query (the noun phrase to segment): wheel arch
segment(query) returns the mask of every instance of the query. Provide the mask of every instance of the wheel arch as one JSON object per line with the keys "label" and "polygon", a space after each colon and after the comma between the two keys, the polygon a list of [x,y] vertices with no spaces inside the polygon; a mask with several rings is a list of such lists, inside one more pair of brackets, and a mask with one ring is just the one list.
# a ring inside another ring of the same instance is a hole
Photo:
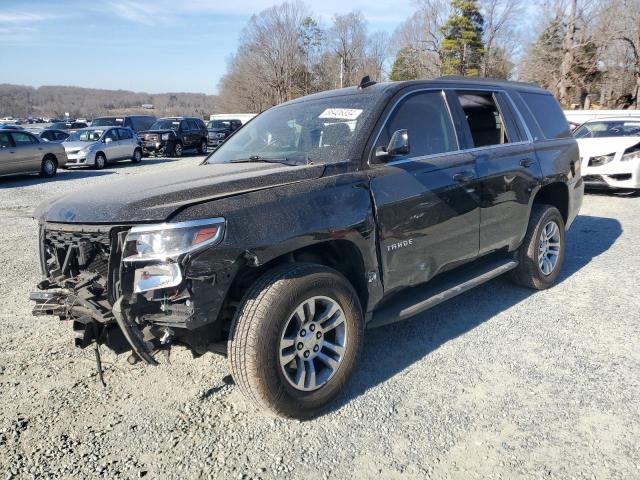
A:
{"label": "wheel arch", "polygon": [[554,206],[559,210],[566,225],[569,215],[569,190],[567,185],[562,182],[552,182],[540,188],[533,199],[532,206],[538,204],[545,204]]}

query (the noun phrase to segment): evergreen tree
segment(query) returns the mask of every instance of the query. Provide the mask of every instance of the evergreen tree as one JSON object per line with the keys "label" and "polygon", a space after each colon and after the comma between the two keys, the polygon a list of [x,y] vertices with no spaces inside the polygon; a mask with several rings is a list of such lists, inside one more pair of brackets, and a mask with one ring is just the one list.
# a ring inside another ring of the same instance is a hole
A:
{"label": "evergreen tree", "polygon": [[416,63],[417,58],[417,53],[415,49],[409,46],[405,46],[398,51],[394,62],[392,68],[390,76],[390,80],[395,81],[414,80],[419,78],[418,69]]}
{"label": "evergreen tree", "polygon": [[440,46],[440,53],[442,60],[442,74],[454,74],[468,76],[478,76],[480,72],[481,61],[484,53],[483,35],[484,19],[477,4],[476,0],[451,0],[452,11],[445,25],[440,29],[444,37]]}

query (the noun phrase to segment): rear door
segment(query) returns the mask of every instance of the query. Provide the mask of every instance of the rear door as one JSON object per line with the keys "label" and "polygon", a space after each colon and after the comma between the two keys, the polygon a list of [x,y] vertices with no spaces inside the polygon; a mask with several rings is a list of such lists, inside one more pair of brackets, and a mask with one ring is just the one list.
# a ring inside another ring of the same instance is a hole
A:
{"label": "rear door", "polygon": [[18,172],[20,171],[27,172],[40,170],[42,159],[44,155],[44,149],[37,139],[32,135],[25,132],[13,131],[11,134],[15,147],[15,151],[16,161],[15,166]]}
{"label": "rear door", "polygon": [[[370,158],[372,169],[371,189],[375,206],[385,291],[422,283],[442,271],[476,258],[478,253],[479,231],[479,212],[474,156],[461,150],[444,94],[441,90],[414,91],[400,99],[377,136]],[[375,158],[375,148],[387,145],[394,132],[406,128],[409,137],[410,153],[404,156],[387,158],[381,163]]]}
{"label": "rear door", "polygon": [[136,141],[135,141],[131,130],[127,128],[119,128],[118,133],[120,140],[120,150],[121,158],[132,158],[134,150],[137,145]]}
{"label": "rear door", "polygon": [[480,255],[506,247],[513,249],[519,245],[527,228],[531,197],[541,179],[541,170],[530,138],[519,120],[512,104],[504,91],[486,91],[456,90],[452,96],[457,100],[454,110],[463,117],[464,131],[475,158],[480,188]]}

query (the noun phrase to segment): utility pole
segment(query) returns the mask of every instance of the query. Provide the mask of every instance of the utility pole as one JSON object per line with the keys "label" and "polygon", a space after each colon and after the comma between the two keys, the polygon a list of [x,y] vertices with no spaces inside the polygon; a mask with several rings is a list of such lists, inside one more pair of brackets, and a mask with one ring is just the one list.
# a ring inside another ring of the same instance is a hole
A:
{"label": "utility pole", "polygon": [[344,59],[342,55],[340,55],[340,88],[343,88],[343,84],[344,66]]}

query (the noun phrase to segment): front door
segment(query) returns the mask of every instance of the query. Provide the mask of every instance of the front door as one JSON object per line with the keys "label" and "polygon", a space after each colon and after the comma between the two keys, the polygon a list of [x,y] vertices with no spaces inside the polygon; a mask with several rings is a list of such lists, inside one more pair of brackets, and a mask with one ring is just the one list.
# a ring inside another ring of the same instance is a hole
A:
{"label": "front door", "polygon": [[411,151],[404,156],[387,158],[373,167],[371,185],[378,227],[384,289],[388,292],[395,289],[425,282],[440,272],[476,258],[479,240],[479,213],[474,155],[460,151],[455,129],[442,90],[414,92],[400,101],[381,130],[374,147],[386,146],[393,133],[398,130],[407,129]]}

